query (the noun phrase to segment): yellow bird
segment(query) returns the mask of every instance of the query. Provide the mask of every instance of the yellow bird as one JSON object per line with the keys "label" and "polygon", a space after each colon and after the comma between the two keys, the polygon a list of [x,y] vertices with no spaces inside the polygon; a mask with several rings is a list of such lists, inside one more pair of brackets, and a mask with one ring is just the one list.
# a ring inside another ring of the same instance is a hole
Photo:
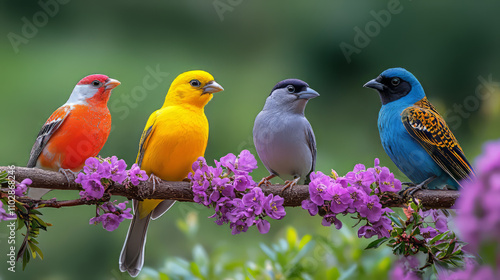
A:
{"label": "yellow bird", "polygon": [[[182,181],[192,170],[192,165],[197,158],[204,155],[208,140],[209,126],[204,110],[205,105],[212,99],[214,93],[224,90],[214,79],[212,75],[204,71],[197,70],[182,73],[173,81],[167,94],[163,106],[158,110],[152,113],[148,120],[140,140],[138,156],[136,162],[153,180],[157,177],[167,181]],[[137,276],[141,270],[144,262],[144,252],[147,229],[150,219],[157,219],[163,214],[174,204],[175,200],[151,200],[133,201],[134,207],[134,215],[120,256],[119,265],[122,272],[126,271],[133,277]]]}

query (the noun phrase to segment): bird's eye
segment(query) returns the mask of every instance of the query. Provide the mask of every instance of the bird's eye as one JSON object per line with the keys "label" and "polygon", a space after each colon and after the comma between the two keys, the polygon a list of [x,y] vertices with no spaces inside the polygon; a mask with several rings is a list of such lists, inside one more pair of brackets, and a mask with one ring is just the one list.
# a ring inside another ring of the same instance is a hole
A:
{"label": "bird's eye", "polygon": [[400,79],[396,77],[391,80],[391,84],[394,86],[398,86],[400,83]]}
{"label": "bird's eye", "polygon": [[294,93],[295,91],[295,87],[292,85],[288,85],[287,87],[287,91],[290,93]]}
{"label": "bird's eye", "polygon": [[102,84],[100,81],[96,80],[95,79],[92,83],[92,85],[96,87],[100,87]]}
{"label": "bird's eye", "polygon": [[194,79],[190,81],[190,85],[194,87],[198,87],[202,84],[201,83],[199,80],[195,79]]}

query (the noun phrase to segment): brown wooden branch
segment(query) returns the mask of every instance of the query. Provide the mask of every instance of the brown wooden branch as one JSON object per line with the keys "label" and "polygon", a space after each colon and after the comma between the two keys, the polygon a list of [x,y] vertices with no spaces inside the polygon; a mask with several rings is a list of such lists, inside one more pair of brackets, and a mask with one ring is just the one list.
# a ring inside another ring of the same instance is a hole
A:
{"label": "brown wooden branch", "polygon": [[[186,202],[193,202],[193,194],[191,190],[189,182],[173,182],[161,181],[153,190],[153,183],[149,182],[143,182],[137,187],[129,187],[122,185],[116,184],[112,186],[109,192],[111,194],[140,200],[147,199],[168,199]],[[16,181],[21,181],[26,178],[30,178],[34,182],[29,187],[63,190],[81,190],[81,186],[72,180],[69,182],[63,174],[58,172],[43,170],[34,168],[18,167],[11,169],[7,166],[0,166],[0,172],[4,171],[11,171],[14,176]],[[420,190],[414,193],[415,198],[419,199],[425,208],[433,209],[444,208],[452,208],[459,195],[459,191],[437,190]],[[266,195],[271,193],[284,197],[284,206],[293,207],[301,206],[301,202],[309,197],[308,185],[297,185],[290,189],[281,192],[283,185],[273,185],[262,188]],[[403,207],[405,203],[404,199],[400,196],[394,193],[388,193],[381,202],[385,207]],[[50,200],[42,202],[51,205],[50,207],[60,207],[87,204],[82,200],[77,199],[70,201],[58,201]]]}

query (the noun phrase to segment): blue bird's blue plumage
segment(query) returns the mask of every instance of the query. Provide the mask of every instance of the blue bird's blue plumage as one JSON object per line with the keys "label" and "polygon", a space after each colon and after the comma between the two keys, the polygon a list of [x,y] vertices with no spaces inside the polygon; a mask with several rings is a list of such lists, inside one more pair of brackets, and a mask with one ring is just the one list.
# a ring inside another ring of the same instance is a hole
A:
{"label": "blue bird's blue plumage", "polygon": [[427,101],[424,90],[416,78],[409,72],[402,68],[393,68],[385,71],[377,78],[368,82],[365,86],[376,89],[379,93],[383,105],[379,111],[378,126],[383,148],[395,164],[413,183],[418,184],[433,176],[437,177],[426,186],[430,189],[436,189],[446,187],[452,189],[459,189],[461,180],[469,180],[474,176],[474,172],[469,164],[455,138],[442,118],[431,104]]}

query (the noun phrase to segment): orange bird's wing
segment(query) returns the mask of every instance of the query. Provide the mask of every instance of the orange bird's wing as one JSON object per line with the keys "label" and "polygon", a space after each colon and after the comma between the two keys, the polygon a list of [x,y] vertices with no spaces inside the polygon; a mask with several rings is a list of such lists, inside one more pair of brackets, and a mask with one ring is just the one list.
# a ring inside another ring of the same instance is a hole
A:
{"label": "orange bird's wing", "polygon": [[465,156],[458,142],[444,120],[433,106],[424,98],[413,106],[409,107],[402,112],[402,121],[407,131],[414,139],[418,141],[432,158],[440,167],[458,182],[465,179],[470,180],[475,176],[474,171]]}
{"label": "orange bird's wing", "polygon": [[59,108],[55,111],[52,114],[42,127],[38,135],[30,153],[30,158],[28,162],[27,167],[35,167],[37,162],[38,158],[50,139],[52,135],[56,132],[63,122],[67,119],[71,112],[71,108],[68,104]]}

